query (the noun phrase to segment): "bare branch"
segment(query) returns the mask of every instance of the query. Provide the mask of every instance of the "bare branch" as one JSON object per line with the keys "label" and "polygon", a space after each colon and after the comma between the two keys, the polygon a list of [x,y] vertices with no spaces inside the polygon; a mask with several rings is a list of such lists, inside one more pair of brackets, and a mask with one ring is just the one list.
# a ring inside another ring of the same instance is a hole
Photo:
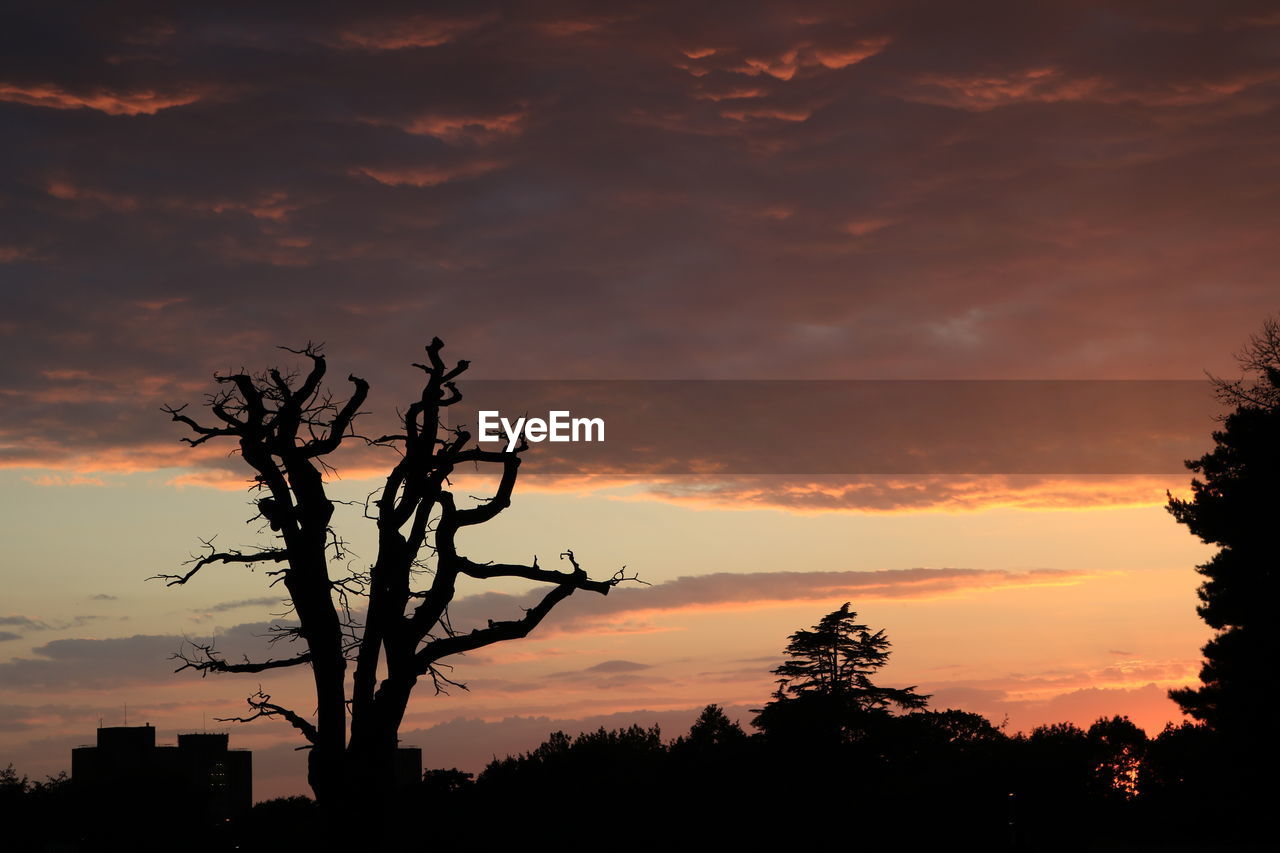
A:
{"label": "bare branch", "polygon": [[497,622],[491,620],[487,628],[473,630],[469,634],[445,637],[429,641],[414,655],[419,674],[425,674],[429,668],[439,660],[450,655],[477,649],[499,642],[526,637],[558,603],[568,597],[576,588],[572,585],[567,584],[552,588],[536,606],[528,610],[523,618],[518,620]]}
{"label": "bare branch", "polygon": [[209,553],[199,557],[194,556],[183,565],[192,565],[191,569],[184,574],[158,574],[147,579],[150,580],[165,580],[167,586],[184,584],[204,567],[213,563],[239,563],[282,562],[287,560],[289,555],[287,549],[269,549],[247,554],[234,550],[226,552],[217,552],[213,545],[213,539],[202,540],[202,545],[209,549]]}
{"label": "bare branch", "polygon": [[[468,634],[447,636],[429,641],[415,655],[419,674],[423,674],[439,660],[447,656],[484,647],[499,642],[526,637],[558,603],[580,589],[606,594],[619,583],[637,579],[625,576],[622,570],[606,581],[592,581],[578,564],[572,551],[566,551],[560,555],[575,567],[572,573],[548,572],[539,568],[530,567],[504,566],[503,569],[524,570],[535,575],[532,579],[544,580],[546,575],[564,578],[519,620],[498,622],[490,621],[487,628],[474,630]],[[470,566],[482,571],[486,567],[467,561]],[[528,574],[514,572],[508,576],[526,577]]]}
{"label": "bare branch", "polygon": [[254,712],[251,716],[243,717],[215,718],[218,722],[237,722],[246,723],[264,717],[279,717],[284,719],[296,728],[313,744],[319,743],[319,734],[315,726],[295,712],[271,702],[271,696],[263,692],[259,686],[258,691],[245,699]]}
{"label": "bare branch", "polygon": [[454,687],[466,691],[470,690],[466,684],[454,680],[441,672],[442,667],[452,671],[452,667],[446,664],[435,663],[428,665],[426,674],[432,679],[433,688],[436,695],[448,695],[448,687]]}
{"label": "bare branch", "polygon": [[[475,579],[487,579],[503,577],[516,577],[541,582],[557,584],[570,584],[579,589],[605,594],[620,581],[616,579],[601,581],[594,581],[586,577],[585,573],[574,564],[575,572],[563,572],[544,569],[538,566],[536,558],[531,566],[512,564],[480,564],[465,558],[460,558],[460,572]],[[567,553],[572,561],[572,551]]]}
{"label": "bare branch", "polygon": [[302,355],[311,359],[313,366],[307,377],[297,391],[293,393],[293,398],[301,402],[305,402],[315,394],[326,371],[326,363],[322,354],[323,344],[315,344],[308,342],[304,348],[297,350],[283,346],[279,348],[297,355]]}
{"label": "bare branch", "polygon": [[367,397],[369,386],[366,381],[350,374],[347,379],[355,385],[355,391],[329,425],[326,436],[309,441],[304,449],[304,456],[314,458],[336,450],[347,433],[353,420]]}
{"label": "bare branch", "polygon": [[189,654],[180,649],[169,657],[183,663],[173,672],[180,672],[186,669],[193,669],[200,672],[202,676],[210,672],[253,673],[311,663],[311,655],[305,652],[295,657],[282,659],[271,659],[260,662],[251,662],[246,656],[241,663],[230,663],[220,656],[212,643],[204,644],[187,640],[187,644],[193,648],[194,654]]}
{"label": "bare branch", "polygon": [[194,439],[187,437],[179,439],[194,447],[214,437],[236,435],[238,430],[230,427],[212,428],[203,426],[190,417],[182,413],[188,404],[178,407],[174,407],[166,405],[161,407],[162,411],[170,415],[173,421],[185,424],[195,432],[199,437]]}

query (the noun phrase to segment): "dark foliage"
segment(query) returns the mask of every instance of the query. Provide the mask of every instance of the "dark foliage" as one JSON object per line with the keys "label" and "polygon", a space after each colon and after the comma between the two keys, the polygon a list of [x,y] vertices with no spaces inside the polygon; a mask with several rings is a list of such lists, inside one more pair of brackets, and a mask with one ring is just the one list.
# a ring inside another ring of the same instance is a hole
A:
{"label": "dark foliage", "polygon": [[1275,539],[1280,510],[1280,323],[1270,318],[1237,357],[1245,375],[1237,381],[1214,380],[1219,399],[1233,408],[1213,433],[1214,449],[1186,465],[1198,475],[1191,483],[1192,497],[1188,500],[1169,497],[1168,508],[1176,520],[1204,542],[1220,547],[1210,560],[1196,569],[1205,579],[1199,589],[1198,615],[1217,633],[1204,645],[1200,685],[1170,691],[1170,696],[1191,716],[1203,722],[1214,734],[1223,771],[1220,785],[1227,793],[1226,824],[1236,827],[1250,825],[1271,809],[1274,769],[1280,756],[1272,723],[1275,662],[1280,651],[1273,612],[1280,558]]}
{"label": "dark foliage", "polygon": [[[1220,782],[1230,767],[1222,757],[1217,733],[1202,725],[1170,726],[1152,740],[1124,717],[1101,718],[1086,730],[1068,723],[1039,727],[1027,735],[1009,736],[979,715],[953,709],[880,716],[875,734],[859,742],[804,748],[747,733],[714,704],[705,708],[689,732],[667,743],[657,728],[601,729],[572,737],[559,731],[531,752],[494,761],[477,777],[455,769],[426,771],[422,785],[401,792],[388,835],[419,839],[426,820],[434,846],[455,851],[488,851],[527,840],[550,815],[565,815],[555,831],[561,849],[651,850],[701,846],[791,849],[802,839],[838,839],[891,849],[1080,850],[1253,850],[1251,828],[1231,822],[1231,808]],[[10,769],[0,772],[0,817],[20,850],[161,850],[178,836],[189,851],[278,850],[280,839],[289,839],[290,849],[330,849],[316,803],[302,796],[261,802],[235,826],[215,828],[169,825],[161,814],[142,836],[122,840],[93,835],[90,815],[63,776],[34,784]]]}
{"label": "dark foliage", "polygon": [[13,849],[42,850],[74,843],[77,839],[78,826],[67,818],[78,811],[73,803],[70,779],[64,771],[40,782],[19,774],[10,763],[0,771],[0,826],[4,827],[5,843],[13,842]]}
{"label": "dark foliage", "polygon": [[1168,509],[1176,520],[1202,540],[1221,549],[1198,570],[1206,579],[1199,589],[1198,614],[1218,633],[1206,644],[1200,686],[1172,691],[1171,696],[1187,713],[1221,731],[1254,732],[1269,721],[1269,698],[1275,680],[1269,676],[1277,648],[1271,607],[1276,593],[1277,558],[1275,531],[1280,512],[1280,326],[1270,320],[1238,358],[1250,375],[1238,381],[1215,380],[1220,400],[1234,407],[1213,435],[1215,449],[1186,465],[1200,476],[1192,480],[1190,501],[1169,497]]}
{"label": "dark foliage", "polygon": [[890,688],[877,685],[870,678],[888,662],[890,643],[882,629],[872,633],[868,627],[857,622],[857,613],[849,610],[849,603],[826,615],[809,630],[801,630],[791,634],[785,652],[789,659],[772,671],[780,678],[772,701],[759,711],[752,724],[777,741],[818,744],[841,744],[864,739],[882,727],[891,707],[914,711],[926,707],[928,697],[916,693],[914,687]]}

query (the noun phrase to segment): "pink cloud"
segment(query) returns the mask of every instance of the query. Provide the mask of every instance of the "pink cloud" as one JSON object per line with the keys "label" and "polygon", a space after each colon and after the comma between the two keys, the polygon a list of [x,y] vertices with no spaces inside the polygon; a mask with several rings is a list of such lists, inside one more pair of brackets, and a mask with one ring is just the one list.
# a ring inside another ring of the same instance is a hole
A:
{"label": "pink cloud", "polygon": [[[654,630],[651,618],[675,612],[714,612],[786,606],[799,602],[828,602],[852,598],[862,600],[939,598],[992,589],[1072,584],[1088,581],[1094,576],[1085,572],[1050,570],[1015,572],[949,568],[920,568],[878,571],[796,571],[745,573],[720,572],[679,578],[650,587],[620,587],[604,597],[575,596],[559,607],[552,632],[630,633],[636,630]],[[525,597],[489,592],[458,599],[450,609],[455,626],[479,624],[499,613],[517,614],[521,607],[531,607],[537,592]]]}
{"label": "pink cloud", "polygon": [[354,23],[339,33],[338,42],[342,47],[374,51],[392,51],[438,47],[449,43],[464,35],[481,27],[493,20],[493,16],[485,15],[467,18],[451,19],[438,18],[424,14],[403,17],[374,19]]}
{"label": "pink cloud", "polygon": [[165,93],[151,89],[123,90],[96,89],[86,92],[74,92],[52,83],[27,85],[0,82],[0,101],[57,109],[91,109],[110,115],[134,116],[155,114],[161,111],[194,103],[207,96],[208,92],[204,89]]}

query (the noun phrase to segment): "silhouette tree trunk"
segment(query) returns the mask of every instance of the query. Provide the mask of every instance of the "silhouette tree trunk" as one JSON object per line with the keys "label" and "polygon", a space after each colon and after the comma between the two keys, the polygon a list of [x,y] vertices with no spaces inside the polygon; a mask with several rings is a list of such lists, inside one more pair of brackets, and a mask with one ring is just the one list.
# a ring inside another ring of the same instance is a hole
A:
{"label": "silhouette tree trunk", "polygon": [[[442,341],[432,339],[425,364],[414,364],[427,376],[421,395],[406,408],[396,433],[373,439],[356,436],[352,427],[369,393],[368,382],[351,375],[352,395],[340,404],[322,387],[327,362],[316,345],[290,351],[309,360],[311,369],[300,379],[273,369],[260,376],[237,374],[215,377],[222,388],[207,401],[216,423],[202,424],[180,408],[166,407],[171,417],[191,430],[190,445],[231,437],[254,474],[257,513],[277,539],[272,546],[249,552],[216,550],[211,539],[183,574],[158,575],[170,585],[187,584],[201,569],[216,563],[275,564],[266,574],[284,584],[298,624],[280,632],[302,641],[305,651],[291,658],[230,662],[212,645],[194,644],[175,655],[185,668],[206,672],[256,673],[298,665],[311,668],[316,707],[313,717],[285,707],[260,690],[248,699],[251,713],[231,719],[243,722],[264,717],[285,719],[299,731],[310,747],[308,780],[322,809],[361,815],[393,794],[398,731],[418,680],[428,677],[438,693],[453,682],[441,672],[440,662],[449,656],[528,636],[557,604],[579,589],[604,594],[626,578],[621,571],[606,580],[592,580],[570,550],[560,555],[572,569],[550,570],[537,565],[480,563],[458,553],[457,532],[491,520],[510,505],[525,442],[509,452],[480,450],[467,430],[442,426],[441,410],[462,400],[454,380],[468,368],[466,360],[448,368],[441,358]],[[334,564],[345,556],[344,543],[331,526],[335,505],[325,491],[326,458],[349,439],[397,449],[401,455],[365,512],[377,525],[377,554],[370,567],[335,575]],[[447,615],[459,577],[520,578],[549,585],[540,601],[519,619],[494,622],[465,634],[454,632]],[[498,489],[487,501],[463,509],[448,488],[448,478],[460,465],[500,465]],[[353,608],[353,599],[364,599],[364,614]],[[348,664],[354,664],[349,697],[347,689]]]}

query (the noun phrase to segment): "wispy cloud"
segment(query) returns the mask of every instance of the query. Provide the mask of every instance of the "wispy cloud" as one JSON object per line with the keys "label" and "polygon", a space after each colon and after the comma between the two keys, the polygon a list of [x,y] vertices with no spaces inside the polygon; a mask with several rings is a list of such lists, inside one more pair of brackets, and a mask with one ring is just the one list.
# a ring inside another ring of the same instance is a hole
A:
{"label": "wispy cloud", "polygon": [[[42,688],[50,691],[110,689],[125,685],[165,683],[174,679],[172,656],[190,641],[186,636],[137,634],[132,636],[108,638],[71,638],[54,640],[31,649],[31,657],[16,657],[0,664],[0,682],[10,689]],[[270,625],[266,623],[245,623],[218,632],[215,639],[218,649],[231,658],[247,653],[264,657],[289,655],[291,651],[271,648],[268,642]]]}
{"label": "wispy cloud", "polygon": [[262,608],[267,607],[275,607],[281,609],[287,609],[281,598],[268,596],[220,602],[205,608],[200,608],[198,612],[219,613],[250,607]]}
{"label": "wispy cloud", "polygon": [[[652,630],[651,617],[677,611],[739,610],[792,604],[796,602],[945,597],[993,589],[1081,583],[1094,576],[1086,572],[1054,570],[1015,572],[954,568],[919,568],[902,570],[806,572],[715,573],[683,577],[649,587],[618,587],[607,596],[576,595],[558,607],[556,622],[547,630],[565,632],[620,632]],[[488,618],[513,618],[537,601],[538,592],[522,596],[491,592],[458,599],[451,608],[451,617],[457,626],[481,625]]]}
{"label": "wispy cloud", "polygon": [[22,85],[0,82],[0,100],[32,106],[60,109],[90,109],[114,116],[153,115],[160,111],[195,103],[205,94],[201,91],[180,91],[164,92],[151,89],[115,90],[96,88],[81,92],[71,91],[53,83]]}

